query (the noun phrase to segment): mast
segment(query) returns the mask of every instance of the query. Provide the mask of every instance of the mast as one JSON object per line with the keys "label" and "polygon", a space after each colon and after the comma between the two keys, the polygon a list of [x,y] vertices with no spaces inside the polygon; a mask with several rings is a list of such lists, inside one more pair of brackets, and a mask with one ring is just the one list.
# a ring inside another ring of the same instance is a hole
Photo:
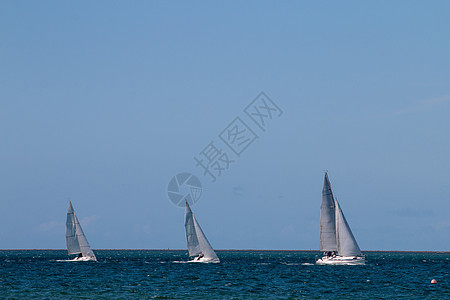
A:
{"label": "mast", "polygon": [[324,185],[323,184],[322,197],[321,209],[320,220],[320,251],[336,251],[337,249],[336,233],[335,210],[335,203],[332,191],[330,182],[328,177],[327,172],[325,172]]}
{"label": "mast", "polygon": [[81,253],[81,251],[78,240],[77,231],[77,225],[78,221],[76,216],[71,202],[69,202],[69,208],[67,213],[66,226],[66,243],[69,256],[70,255],[77,254]]}
{"label": "mast", "polygon": [[185,230],[187,242],[187,246],[189,254],[189,256],[196,256],[202,253],[197,236],[196,230],[194,222],[194,216],[186,200],[185,211]]}

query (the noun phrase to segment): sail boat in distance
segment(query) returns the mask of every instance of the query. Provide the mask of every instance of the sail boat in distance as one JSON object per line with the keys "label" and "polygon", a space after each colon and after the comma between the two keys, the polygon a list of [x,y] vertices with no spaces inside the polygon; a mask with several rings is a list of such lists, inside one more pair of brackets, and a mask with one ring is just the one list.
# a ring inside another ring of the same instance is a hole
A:
{"label": "sail boat in distance", "polygon": [[79,222],[77,217],[75,213],[71,202],[69,202],[69,208],[67,213],[66,226],[66,242],[69,255],[78,255],[73,259],[68,261],[97,261],[96,257],[89,244]]}
{"label": "sail boat in distance", "polygon": [[194,259],[189,261],[190,262],[217,263],[221,262],[218,257],[212,248],[195,217],[187,201],[186,200],[185,211],[185,228],[189,257],[194,257]]}
{"label": "sail boat in distance", "polygon": [[316,261],[316,264],[323,265],[365,265],[365,258],[362,254],[337,200],[333,197],[330,182],[326,171],[322,193],[322,197],[320,221],[320,249],[324,252],[324,256]]}

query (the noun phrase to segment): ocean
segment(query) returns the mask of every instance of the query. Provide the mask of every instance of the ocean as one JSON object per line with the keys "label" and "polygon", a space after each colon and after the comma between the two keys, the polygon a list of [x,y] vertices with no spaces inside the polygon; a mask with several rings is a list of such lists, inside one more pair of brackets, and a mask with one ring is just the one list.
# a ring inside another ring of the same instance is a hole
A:
{"label": "ocean", "polygon": [[[320,266],[313,264],[319,252],[307,251],[217,251],[218,256],[221,260],[221,264],[185,263],[188,251],[172,250],[94,250],[99,262],[57,262],[68,258],[65,250],[0,250],[0,299],[66,299],[70,298],[95,299],[270,299],[450,299],[449,269],[450,263],[450,253],[378,252],[366,252],[366,266]],[[437,284],[430,284],[431,279],[437,279]]]}

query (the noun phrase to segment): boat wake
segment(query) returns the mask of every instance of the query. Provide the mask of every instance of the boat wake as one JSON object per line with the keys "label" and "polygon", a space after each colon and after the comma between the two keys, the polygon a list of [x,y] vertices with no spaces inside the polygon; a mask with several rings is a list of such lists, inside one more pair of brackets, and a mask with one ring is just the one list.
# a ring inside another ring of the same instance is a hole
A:
{"label": "boat wake", "polygon": [[182,264],[189,263],[189,261],[173,261],[173,263],[178,263]]}
{"label": "boat wake", "polygon": [[56,262],[81,262],[92,261],[96,261],[96,259],[94,259],[86,257],[81,257],[83,258],[77,258],[69,260],[56,260]]}

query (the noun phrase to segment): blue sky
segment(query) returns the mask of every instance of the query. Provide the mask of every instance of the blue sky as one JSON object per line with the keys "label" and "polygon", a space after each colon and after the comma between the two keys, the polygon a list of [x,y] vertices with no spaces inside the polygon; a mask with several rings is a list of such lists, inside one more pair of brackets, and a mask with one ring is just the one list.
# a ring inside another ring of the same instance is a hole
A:
{"label": "blue sky", "polygon": [[[167,197],[167,186],[171,177],[181,172],[191,172],[202,181],[202,197],[192,208],[213,246],[219,249],[318,249],[320,204],[324,170],[328,170],[332,186],[362,250],[450,250],[449,124],[450,98],[450,3],[446,1],[347,1],[343,2],[269,1],[228,2],[110,1],[81,2],[57,1],[2,1],[0,9],[0,248],[65,248],[64,225],[70,199],[93,248],[185,248],[184,210],[173,205]],[[214,183],[195,164],[194,158],[212,141],[220,143],[219,135],[238,116],[259,136]],[[262,90],[284,111],[282,115],[273,119],[264,133],[244,114],[244,109]]]}

